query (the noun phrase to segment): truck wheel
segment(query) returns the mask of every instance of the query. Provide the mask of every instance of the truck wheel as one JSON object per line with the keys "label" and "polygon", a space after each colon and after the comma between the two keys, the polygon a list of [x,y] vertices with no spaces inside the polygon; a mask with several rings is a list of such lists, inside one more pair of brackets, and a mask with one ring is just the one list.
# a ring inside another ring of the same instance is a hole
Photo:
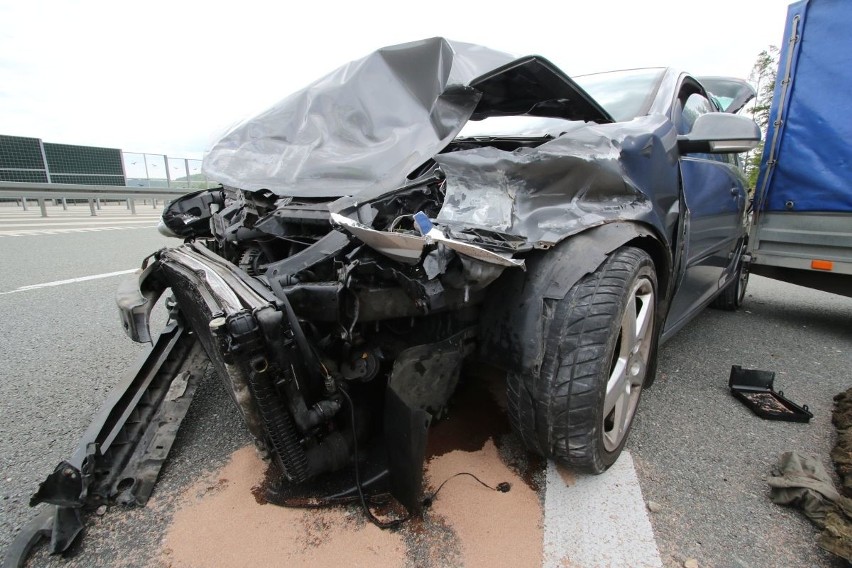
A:
{"label": "truck wheel", "polygon": [[553,309],[553,316],[545,335],[545,352],[540,370],[535,376],[512,374],[508,376],[509,415],[513,426],[530,449],[572,467],[600,474],[616,461],[625,444],[646,378],[654,373],[657,342],[657,281],[653,261],[645,251],[632,247],[623,247],[613,252],[600,267],[580,280],[565,297],[544,310]]}
{"label": "truck wheel", "polygon": [[749,276],[748,265],[740,260],[735,276],[712,302],[710,305],[714,308],[729,311],[734,311],[738,309],[742,306],[748,284]]}

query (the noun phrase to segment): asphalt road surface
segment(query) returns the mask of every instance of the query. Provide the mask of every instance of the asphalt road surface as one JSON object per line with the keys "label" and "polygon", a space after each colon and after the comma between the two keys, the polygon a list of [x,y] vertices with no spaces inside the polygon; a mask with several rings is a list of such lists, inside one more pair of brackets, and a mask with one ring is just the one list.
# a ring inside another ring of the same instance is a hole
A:
{"label": "asphalt road surface", "polygon": [[[742,311],[735,313],[707,310],[662,348],[657,383],[644,394],[624,458],[606,475],[589,479],[547,467],[514,448],[513,435],[504,432],[505,421],[490,419],[463,427],[462,446],[476,432],[499,445],[499,459],[528,468],[533,510],[491,512],[491,522],[507,531],[512,517],[532,520],[495,540],[494,550],[477,551],[473,541],[488,538],[489,526],[481,535],[474,504],[448,523],[429,521],[401,532],[400,546],[382,548],[384,540],[357,524],[354,530],[305,512],[290,524],[303,524],[311,555],[287,556],[304,564],[317,563],[326,540],[342,551],[342,562],[361,565],[345,546],[352,531],[365,533],[373,565],[410,566],[460,564],[579,566],[617,565],[680,566],[692,558],[702,567],[843,566],[815,545],[816,531],[798,512],[771,504],[765,479],[781,453],[790,449],[814,455],[826,463],[833,439],[830,417],[833,396],[852,385],[852,300],[754,276]],[[53,207],[47,221],[11,207],[0,207],[0,465],[0,548],[2,552],[34,511],[27,507],[28,498],[57,463],[69,455],[112,386],[145,349],[126,338],[120,329],[112,295],[123,272],[136,268],[144,257],[162,246],[178,244],[156,233],[156,211],[139,204],[135,218],[120,206],[104,210],[98,218],[89,218],[87,206],[64,213]],[[153,566],[277,564],[263,559],[256,545],[230,546],[235,556],[204,557],[200,544],[195,562],[181,555],[181,539],[206,538],[212,551],[220,537],[203,520],[203,507],[216,505],[217,490],[188,506],[184,497],[206,479],[232,484],[220,471],[233,471],[251,442],[229,399],[212,376],[206,379],[198,392],[154,493],[154,504],[144,509],[113,508],[101,517],[93,516],[83,540],[69,558],[49,558],[42,547],[32,558],[31,566]],[[775,387],[815,413],[810,424],[762,421],[729,395],[726,385],[732,365],[776,371]],[[262,508],[251,497],[221,510],[247,524],[253,509]],[[503,539],[515,547],[534,539],[531,556],[493,556]],[[459,449],[443,457],[464,459],[468,454]],[[464,498],[464,492],[446,497],[448,504]],[[187,509],[198,524],[186,526]],[[274,535],[260,547],[274,548]],[[356,508],[346,518],[360,518]]]}

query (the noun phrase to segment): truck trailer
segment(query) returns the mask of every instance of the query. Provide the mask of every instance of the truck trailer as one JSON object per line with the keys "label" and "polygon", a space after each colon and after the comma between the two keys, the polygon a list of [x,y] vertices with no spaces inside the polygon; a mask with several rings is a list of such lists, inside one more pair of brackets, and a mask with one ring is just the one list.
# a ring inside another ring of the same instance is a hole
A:
{"label": "truck trailer", "polygon": [[852,117],[852,37],[848,32],[852,27],[852,3],[841,0],[805,0],[789,6],[765,145],[753,203],[754,216],[750,236],[751,273],[852,297]]}

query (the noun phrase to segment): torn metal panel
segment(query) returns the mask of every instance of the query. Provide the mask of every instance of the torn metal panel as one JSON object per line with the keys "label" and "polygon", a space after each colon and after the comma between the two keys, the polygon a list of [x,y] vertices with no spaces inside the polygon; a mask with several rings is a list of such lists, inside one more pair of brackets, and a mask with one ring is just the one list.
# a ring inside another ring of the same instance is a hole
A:
{"label": "torn metal panel", "polygon": [[507,267],[523,267],[523,260],[514,259],[473,244],[449,238],[438,228],[433,226],[423,235],[419,236],[406,233],[379,231],[366,227],[353,220],[338,214],[331,213],[332,220],[343,227],[370,247],[395,260],[408,264],[418,264],[425,246],[435,243],[439,243],[452,250],[476,260]]}
{"label": "torn metal panel", "polygon": [[415,264],[419,263],[424,247],[428,243],[424,237],[403,233],[378,231],[362,225],[348,218],[332,212],[331,217],[332,221],[343,227],[366,244],[392,259],[407,264]]}
{"label": "torn metal panel", "polygon": [[[673,151],[674,138],[662,117],[649,117],[628,124],[598,125],[586,123],[570,123],[570,130],[559,137],[534,147],[522,146],[510,151],[497,148],[482,141],[479,147],[442,153],[434,158],[446,176],[446,199],[436,220],[452,226],[491,228],[521,237],[543,248],[552,246],[568,236],[598,225],[620,220],[640,220],[652,224],[664,235],[670,232],[664,223],[665,212],[678,198],[678,179],[668,171],[655,178],[646,171],[652,154],[665,155]],[[659,133],[647,129],[657,126]]]}
{"label": "torn metal panel", "polygon": [[472,79],[514,59],[511,55],[474,45],[433,38],[382,49],[345,65],[234,128],[214,144],[205,158],[203,168],[207,177],[244,190],[270,189],[281,195],[343,196],[380,185],[386,191],[402,185],[407,175],[446,145],[472,114],[481,95],[467,84]]}
{"label": "torn metal panel", "polygon": [[203,170],[208,178],[248,191],[269,190],[281,196],[333,197],[390,191],[405,184],[408,175],[444,148],[471,117],[514,115],[547,116],[581,121],[612,122],[612,117],[557,67],[537,55],[515,60],[512,55],[438,37],[384,48],[340,68],[290,96],[259,115],[236,126],[215,143],[204,159]]}
{"label": "torn metal panel", "polygon": [[461,254],[476,260],[485,262],[501,266],[523,268],[525,262],[521,259],[513,259],[507,255],[494,252],[482,247],[469,243],[448,238],[439,229],[435,228],[425,235],[434,242],[443,244],[449,248]]}

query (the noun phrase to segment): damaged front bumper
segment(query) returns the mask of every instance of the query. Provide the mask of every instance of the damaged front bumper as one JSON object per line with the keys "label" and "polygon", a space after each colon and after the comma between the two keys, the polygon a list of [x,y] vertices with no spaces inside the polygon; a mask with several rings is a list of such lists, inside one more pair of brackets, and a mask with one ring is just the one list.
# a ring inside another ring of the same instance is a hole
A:
{"label": "damaged front bumper", "polygon": [[[329,301],[329,294],[345,293],[331,285],[292,285],[279,297],[258,280],[199,244],[192,243],[159,252],[153,269],[140,282],[139,290],[170,287],[183,314],[197,334],[220,378],[224,381],[251,432],[270,452],[286,480],[298,484],[357,462],[355,444],[375,438],[384,443],[383,466],[373,480],[385,480],[387,489],[409,510],[418,510],[427,427],[430,421],[429,409],[441,408],[453,391],[464,358],[473,350],[475,329],[464,327],[440,341],[407,348],[395,357],[383,394],[376,395],[357,365],[333,376],[304,330],[306,313],[321,321],[337,321],[343,301]],[[393,319],[422,313],[423,306],[403,292],[392,293],[393,288],[376,289],[366,288],[357,291],[356,302],[365,306],[357,313],[357,322]],[[125,322],[146,310],[140,303],[119,301]],[[466,300],[452,294],[441,301],[444,310]],[[386,296],[381,309],[368,307],[380,296]],[[364,351],[360,361],[369,366],[368,352]],[[135,296],[147,302],[152,295],[140,293]],[[318,314],[317,304],[331,313]]]}
{"label": "damaged front bumper", "polygon": [[[81,532],[86,514],[104,504],[145,505],[204,370],[211,364],[228,389],[250,432],[270,453],[285,479],[295,484],[359,463],[354,448],[356,440],[380,447],[379,466],[369,476],[371,485],[391,494],[411,511],[419,509],[427,431],[432,416],[428,410],[442,407],[454,389],[463,359],[473,350],[476,333],[473,327],[457,329],[436,343],[423,343],[403,349],[394,359],[381,395],[364,383],[356,368],[347,372],[348,381],[332,377],[303,331],[303,322],[288,298],[292,297],[300,312],[332,321],[341,314],[320,314],[316,303],[326,301],[332,286],[290,286],[280,298],[260,280],[199,244],[191,243],[158,252],[134,282],[122,284],[116,297],[125,331],[136,341],[150,340],[149,316],[156,301],[168,288],[172,293],[170,322],[132,374],[116,389],[82,439],[72,458],[59,464],[33,497],[30,504],[46,503],[52,506],[26,526],[7,554],[6,566],[21,565],[32,547],[44,538],[50,538],[50,553],[65,552]],[[390,289],[365,288],[357,292],[365,306],[358,315],[359,322],[422,314],[424,308],[404,292],[391,292],[381,308],[367,308]],[[439,302],[448,310],[471,299],[462,291],[454,291]],[[334,494],[338,496],[355,495],[352,487]],[[324,307],[334,310],[338,303],[329,301]]]}
{"label": "damaged front bumper", "polygon": [[43,539],[49,539],[51,554],[66,552],[82,530],[84,518],[91,511],[103,505],[143,505],[148,501],[161,469],[207,365],[207,358],[195,335],[178,316],[172,318],[146,355],[142,356],[136,366],[110,395],[81,439],[72,457],[60,463],[41,485],[30,501],[31,506],[43,503],[50,505],[20,532],[6,553],[3,567],[22,566],[31,549]]}

